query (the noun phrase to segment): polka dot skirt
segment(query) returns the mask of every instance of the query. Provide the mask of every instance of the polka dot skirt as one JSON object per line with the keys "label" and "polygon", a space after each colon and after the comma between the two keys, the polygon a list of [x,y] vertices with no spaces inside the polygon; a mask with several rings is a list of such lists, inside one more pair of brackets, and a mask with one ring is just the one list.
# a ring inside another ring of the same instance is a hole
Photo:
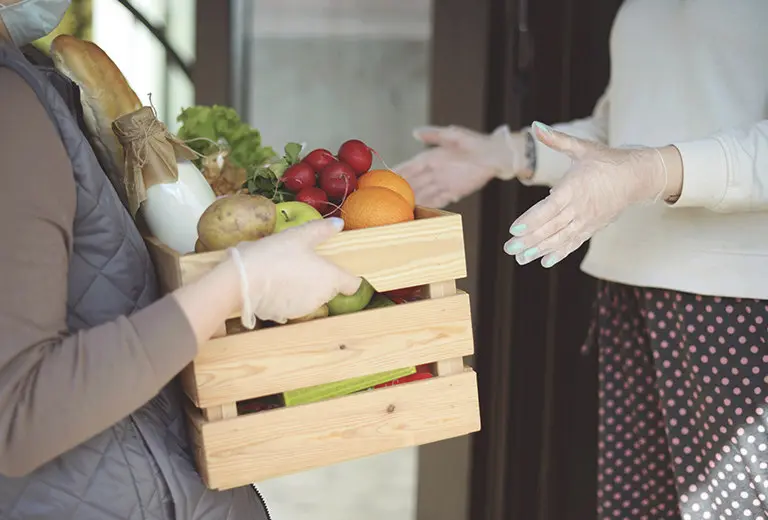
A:
{"label": "polka dot skirt", "polygon": [[768,520],[768,301],[712,297],[655,289],[643,289],[600,281],[595,322],[586,346],[599,349],[599,453],[598,516],[599,520],[680,518],[684,520],[731,519]]}

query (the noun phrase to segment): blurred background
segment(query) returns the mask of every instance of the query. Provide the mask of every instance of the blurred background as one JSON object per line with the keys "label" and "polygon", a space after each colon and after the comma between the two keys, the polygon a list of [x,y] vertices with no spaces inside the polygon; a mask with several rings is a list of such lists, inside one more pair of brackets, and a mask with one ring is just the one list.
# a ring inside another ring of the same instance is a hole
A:
{"label": "blurred background", "polygon": [[[145,104],[152,103],[173,132],[180,109],[195,104],[229,104],[262,133],[264,143],[279,149],[289,140],[332,149],[348,138],[358,138],[374,147],[391,167],[422,149],[411,137],[413,127],[428,124],[459,124],[487,132],[504,122],[517,129],[535,118],[551,123],[587,115],[608,81],[608,31],[621,0],[244,0],[75,0],[57,32],[34,44],[45,53],[53,37],[63,32],[95,41],[113,59]],[[579,354],[591,316],[592,281],[577,270],[581,255],[572,255],[555,270],[521,269],[500,251],[510,222],[546,192],[498,182],[449,209],[463,214],[470,276],[460,284],[472,296],[477,355],[470,361],[479,374],[483,430],[475,435],[321,469],[258,484],[276,520],[581,520],[595,515],[596,391],[596,358]]]}

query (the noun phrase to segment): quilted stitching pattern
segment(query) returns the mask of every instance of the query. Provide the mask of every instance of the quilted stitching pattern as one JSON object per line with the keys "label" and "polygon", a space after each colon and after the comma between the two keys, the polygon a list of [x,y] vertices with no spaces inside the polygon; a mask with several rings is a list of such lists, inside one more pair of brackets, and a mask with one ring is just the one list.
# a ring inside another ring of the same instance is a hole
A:
{"label": "quilted stitching pattern", "polygon": [[[0,520],[258,520],[267,518],[251,488],[218,493],[206,489],[194,469],[180,401],[181,397],[175,384],[171,384],[140,410],[24,478],[14,479],[0,477]],[[51,71],[43,71],[47,77],[29,65],[19,52],[6,46],[0,46],[0,65],[14,69],[34,88],[58,129],[72,162],[77,188],[77,210],[69,277],[68,324],[71,331],[94,326],[144,307],[157,298],[157,286],[153,266],[140,236],[70,111],[70,106],[76,106],[77,91],[66,79]]]}

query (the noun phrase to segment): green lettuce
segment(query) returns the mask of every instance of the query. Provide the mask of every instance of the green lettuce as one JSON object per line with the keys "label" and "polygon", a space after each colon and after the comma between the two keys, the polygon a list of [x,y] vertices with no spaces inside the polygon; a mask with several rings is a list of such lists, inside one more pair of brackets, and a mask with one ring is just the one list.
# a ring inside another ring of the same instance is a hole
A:
{"label": "green lettuce", "polygon": [[262,146],[260,132],[241,120],[238,114],[233,108],[217,105],[211,106],[194,106],[183,109],[177,119],[181,125],[176,135],[197,153],[207,156],[219,151],[218,143],[224,143],[229,149],[229,159],[234,165],[251,171],[261,166],[277,155],[271,147]]}

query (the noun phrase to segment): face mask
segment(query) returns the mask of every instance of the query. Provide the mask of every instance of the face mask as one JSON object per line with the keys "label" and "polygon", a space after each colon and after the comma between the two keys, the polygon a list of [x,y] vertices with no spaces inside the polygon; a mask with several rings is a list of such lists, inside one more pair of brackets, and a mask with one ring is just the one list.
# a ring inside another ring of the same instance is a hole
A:
{"label": "face mask", "polygon": [[0,17],[5,25],[12,40],[18,46],[25,45],[47,35],[57,27],[70,5],[71,0],[24,0],[11,4],[0,0]]}

